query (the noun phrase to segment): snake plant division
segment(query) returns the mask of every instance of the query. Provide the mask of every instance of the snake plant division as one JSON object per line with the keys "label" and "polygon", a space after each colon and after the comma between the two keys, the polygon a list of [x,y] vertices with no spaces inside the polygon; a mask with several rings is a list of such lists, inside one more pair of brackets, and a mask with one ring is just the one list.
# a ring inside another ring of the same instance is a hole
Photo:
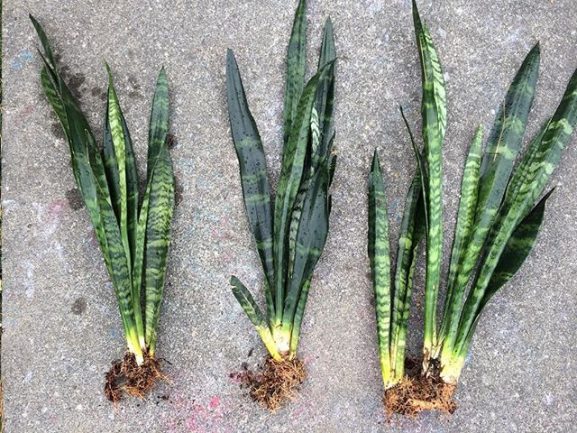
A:
{"label": "snake plant division", "polygon": [[334,135],[332,131],[332,118],[335,76],[335,48],[331,20],[326,21],[317,73],[306,83],[306,0],[300,0],[296,11],[288,48],[283,120],[283,153],[281,173],[275,199],[271,194],[262,142],[254,119],[250,111],[236,61],[232,51],[227,52],[227,96],[231,131],[239,163],[243,195],[250,228],[255,240],[264,275],[263,285],[266,304],[266,314],[259,309],[251,294],[238,278],[231,277],[232,291],[260,336],[270,356],[261,373],[251,377],[251,397],[273,410],[294,393],[293,388],[304,381],[304,368],[297,355],[301,327],[314,269],[323,250],[328,233],[331,199],[329,192],[336,162],[332,150]]}
{"label": "snake plant division", "polygon": [[44,62],[40,77],[44,92],[60,122],[69,144],[73,173],[97,237],[117,298],[128,350],[123,360],[115,363],[107,375],[105,392],[110,401],[118,401],[125,392],[131,395],[142,396],[162,375],[156,358],[157,330],[165,277],[170,230],[174,204],[174,180],[172,164],[167,145],[167,135],[169,124],[168,85],[164,69],[158,76],[152,107],[149,130],[146,186],[144,191],[139,191],[139,180],[133,146],[108,66],[109,83],[102,147],[98,146],[87,120],[56,67],[55,59],[44,30],[34,18],[30,17],[43,47],[42,58]]}
{"label": "snake plant division", "polygon": [[[442,207],[442,149],[446,125],[446,103],[444,82],[440,62],[427,27],[421,22],[415,2],[413,2],[414,25],[422,72],[422,151],[415,139],[404,116],[416,157],[417,167],[408,195],[401,227],[395,273],[391,279],[388,231],[384,183],[376,152],[369,177],[369,251],[376,302],[380,361],[385,389],[385,405],[388,411],[413,414],[428,409],[455,410],[452,396],[465,362],[474,332],[484,308],[495,293],[515,275],[532,249],[544,217],[545,205],[553,190],[543,194],[577,123],[577,71],[573,74],[557,109],[523,150],[523,138],[535,94],[541,53],[538,44],[529,52],[517,73],[498,112],[491,132],[483,148],[483,128],[477,128],[470,145],[462,179],[460,202],[447,277],[445,281],[446,295],[439,325],[437,321],[437,298],[442,283],[441,268],[443,238]],[[404,371],[407,324],[418,245],[423,238],[426,246],[423,361],[421,371],[407,376]]]}

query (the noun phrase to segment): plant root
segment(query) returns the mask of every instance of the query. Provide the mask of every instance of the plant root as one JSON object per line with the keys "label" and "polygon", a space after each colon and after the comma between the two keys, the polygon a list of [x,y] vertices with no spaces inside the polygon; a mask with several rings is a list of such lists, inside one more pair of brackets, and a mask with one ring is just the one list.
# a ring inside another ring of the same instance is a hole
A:
{"label": "plant root", "polygon": [[126,395],[143,399],[158,380],[167,380],[167,376],[160,370],[160,360],[145,355],[143,364],[139,366],[136,362],[133,354],[127,352],[122,360],[117,360],[112,363],[112,368],[105,374],[105,382],[104,393],[110,402],[117,403]]}
{"label": "plant root", "polygon": [[306,374],[303,362],[298,359],[276,361],[268,357],[258,372],[247,371],[242,374],[241,379],[244,384],[248,387],[250,397],[255,401],[272,412],[276,411],[286,402],[293,399],[296,393],[298,386],[302,384],[306,376]]}
{"label": "plant root", "polygon": [[434,410],[450,414],[454,413],[457,407],[453,399],[456,386],[442,381],[439,375],[439,371],[436,365],[432,365],[432,367],[426,375],[408,369],[407,374],[397,385],[385,391],[383,401],[387,417],[391,417],[394,413],[413,417],[424,411],[432,411]]}

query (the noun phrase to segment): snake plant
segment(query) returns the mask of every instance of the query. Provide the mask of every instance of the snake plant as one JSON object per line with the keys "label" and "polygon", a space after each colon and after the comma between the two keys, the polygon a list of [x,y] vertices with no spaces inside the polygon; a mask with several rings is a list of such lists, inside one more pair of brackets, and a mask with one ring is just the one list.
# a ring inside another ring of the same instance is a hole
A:
{"label": "snake plant", "polygon": [[296,358],[301,326],[314,269],[323,250],[328,232],[331,203],[329,192],[335,166],[335,157],[332,153],[333,140],[332,123],[336,55],[331,20],[326,21],[317,73],[305,83],[306,63],[306,0],[300,0],[296,11],[287,53],[283,121],[283,153],[281,173],[275,198],[272,197],[262,142],[254,119],[250,111],[234,54],[230,49],[227,56],[227,96],[231,131],[239,163],[243,195],[250,228],[255,240],[264,275],[263,285],[266,303],[266,315],[260,310],[251,294],[238,278],[231,277],[232,292],[255,327],[271,357],[277,361]]}
{"label": "snake plant", "polygon": [[372,280],[376,301],[377,324],[380,362],[385,390],[395,386],[404,376],[406,337],[413,285],[413,279],[417,257],[417,247],[425,234],[423,200],[420,175],[418,171],[413,180],[406,198],[403,218],[401,224],[394,278],[391,274],[391,262],[389,244],[389,230],[384,182],[378,155],[375,151],[369,177],[369,208],[368,253],[370,259]]}
{"label": "snake plant", "polygon": [[44,63],[40,76],[43,90],[60,122],[69,145],[73,173],[94,229],[116,294],[128,349],[139,366],[148,358],[155,359],[158,323],[166,271],[170,229],[174,205],[174,178],[172,164],[167,145],[167,135],[169,124],[168,85],[164,69],[159,74],[153,101],[149,127],[146,187],[142,195],[139,191],[139,179],[132,142],[119,102],[110,70],[107,65],[109,82],[102,147],[98,146],[88,121],[57,69],[54,56],[46,35],[39,23],[30,16],[43,48],[41,55]]}
{"label": "snake plant", "polygon": [[389,265],[388,228],[382,175],[376,153],[369,177],[369,252],[376,298],[378,330],[381,364],[386,389],[395,386],[402,377],[408,314],[416,256],[415,251],[422,237],[426,245],[423,365],[423,374],[431,374],[431,364],[440,365],[440,377],[447,384],[457,384],[481,313],[494,294],[514,276],[530,253],[544,218],[545,204],[552,191],[543,194],[577,123],[577,71],[573,74],[557,109],[522,151],[523,139],[535,93],[539,69],[540,49],[538,44],[529,52],[516,75],[498,112],[492,130],[483,148],[483,127],[477,128],[468,151],[461,186],[461,195],[446,284],[446,293],[440,325],[436,323],[438,294],[442,284],[441,269],[443,235],[442,212],[442,148],[446,125],[446,99],[442,69],[428,29],[421,21],[415,1],[413,1],[413,16],[422,74],[422,150],[418,145],[402,112],[414,151],[417,168],[409,193],[401,229],[395,279],[391,284]]}
{"label": "snake plant", "polygon": [[482,133],[478,132],[473,140],[466,163],[462,186],[461,199],[447,283],[447,293],[439,335],[432,355],[440,360],[442,378],[449,383],[457,382],[470,346],[472,337],[483,309],[494,294],[514,276],[529,254],[534,244],[544,217],[545,205],[552,190],[541,197],[553,172],[559,164],[564,149],[567,145],[577,122],[577,70],[571,77],[560,103],[553,115],[548,119],[523,152],[522,145],[529,112],[534,98],[539,69],[540,51],[538,43],[528,54],[513,81],[498,113],[483,152],[481,152]]}

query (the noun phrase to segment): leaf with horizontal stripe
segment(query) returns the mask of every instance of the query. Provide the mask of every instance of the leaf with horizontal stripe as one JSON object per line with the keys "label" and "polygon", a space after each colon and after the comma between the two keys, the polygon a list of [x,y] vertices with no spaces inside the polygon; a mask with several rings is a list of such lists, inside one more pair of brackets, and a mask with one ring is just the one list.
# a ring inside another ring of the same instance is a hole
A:
{"label": "leaf with horizontal stripe", "polygon": [[368,232],[368,252],[370,263],[376,310],[377,331],[379,346],[379,356],[383,381],[386,388],[390,386],[393,374],[391,354],[391,333],[393,309],[391,279],[391,265],[387,208],[384,183],[377,152],[375,149],[369,178],[368,187],[369,191],[368,196],[368,219],[369,223]]}
{"label": "leaf with horizontal stripe", "polygon": [[519,223],[528,213],[542,192],[554,170],[559,163],[562,152],[568,142],[577,123],[577,70],[571,78],[560,104],[542,136],[538,144],[531,145],[516,169],[525,172],[521,180],[514,182],[515,190],[507,193],[507,200],[502,206],[498,219],[493,228],[483,254],[482,262],[464,307],[461,315],[457,350],[461,352],[465,349],[469,333],[478,314],[480,305],[485,295],[490,280],[506,245],[513,232]]}
{"label": "leaf with horizontal stripe", "polygon": [[421,21],[415,0],[413,0],[413,15],[415,31],[419,53],[421,68],[423,94],[421,111],[423,124],[422,128],[424,143],[424,158],[427,169],[427,176],[422,178],[427,185],[426,203],[428,223],[426,264],[424,336],[424,363],[427,363],[437,339],[436,318],[436,312],[441,273],[443,238],[443,229],[442,184],[443,180],[442,161],[442,147],[446,126],[446,95],[443,74],[437,53],[428,29]]}
{"label": "leaf with horizontal stripe", "polygon": [[289,252],[287,238],[289,234],[291,215],[303,176],[311,124],[311,115],[319,82],[333,64],[329,63],[322,68],[308,83],[303,92],[289,139],[284,149],[282,167],[275,203],[274,220],[274,236],[273,249],[275,269],[274,293],[276,319],[274,324],[281,325],[283,312],[283,302],[285,295],[285,285],[288,271],[287,260]]}
{"label": "leaf with horizontal stripe", "polygon": [[498,215],[517,155],[521,145],[527,122],[527,118],[533,101],[539,69],[540,54],[538,44],[528,54],[513,81],[497,116],[487,144],[481,168],[481,175],[479,184],[477,209],[475,217],[475,230],[472,236],[465,254],[460,262],[455,284],[460,290],[464,290],[468,283],[481,255],[482,250],[493,225]]}
{"label": "leaf with horizontal stripe", "polygon": [[248,289],[243,285],[237,277],[233,276],[230,280],[233,293],[245,313],[258,332],[269,353],[275,360],[280,361],[282,358],[279,353],[274,342],[271,331],[267,323],[267,321]]}
{"label": "leaf with horizontal stripe", "polygon": [[295,13],[290,39],[287,50],[286,67],[286,75],[283,118],[284,144],[287,145],[292,128],[292,125],[297,115],[298,106],[305,83],[306,57],[306,43],[307,45],[306,30],[307,25],[306,18],[306,0],[300,0]]}
{"label": "leaf with horizontal stripe", "polygon": [[295,320],[295,313],[303,285],[312,278],[313,271],[322,253],[327,237],[329,220],[327,196],[328,192],[328,168],[325,162],[314,175],[307,190],[302,206],[300,220],[296,237],[294,265],[291,277],[287,283],[287,291],[285,299],[282,320],[285,331],[290,334]]}
{"label": "leaf with horizontal stripe", "polygon": [[440,351],[441,344],[452,348],[456,336],[459,320],[460,311],[465,290],[465,285],[456,285],[456,281],[459,265],[463,259],[474,229],[475,215],[477,204],[480,169],[483,152],[482,148],[483,138],[483,127],[478,127],[470,146],[461,183],[461,195],[451,254],[451,258],[447,281],[447,287],[439,339],[436,352]]}
{"label": "leaf with horizontal stripe", "polygon": [[273,238],[273,213],[271,199],[271,191],[267,171],[266,160],[260,136],[254,119],[250,111],[239,71],[233,52],[229,50],[227,54],[227,99],[231,131],[239,164],[244,201],[250,229],[254,237],[265,276],[265,294],[269,320],[274,317],[274,300],[272,290],[274,279]]}
{"label": "leaf with horizontal stripe", "polygon": [[392,298],[393,306],[392,316],[391,359],[394,374],[393,381],[399,381],[404,375],[405,351],[408,322],[411,305],[414,271],[418,257],[417,252],[418,247],[426,233],[425,214],[425,207],[423,199],[422,181],[420,173],[417,169],[406,197],[404,211],[400,229],[395,275]]}

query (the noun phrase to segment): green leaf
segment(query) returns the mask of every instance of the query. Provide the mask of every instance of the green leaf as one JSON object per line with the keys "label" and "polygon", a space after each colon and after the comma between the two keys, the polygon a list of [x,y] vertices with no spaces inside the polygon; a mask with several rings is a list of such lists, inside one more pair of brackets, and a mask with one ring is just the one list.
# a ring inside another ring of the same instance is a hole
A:
{"label": "green leaf", "polygon": [[394,381],[399,380],[403,377],[404,371],[406,339],[407,329],[411,303],[414,273],[417,259],[417,249],[426,232],[425,215],[425,207],[423,199],[421,173],[417,170],[406,197],[404,211],[400,229],[394,285],[394,291],[392,295],[393,302],[392,323],[391,354],[394,373]]}
{"label": "green leaf", "polygon": [[64,106],[59,93],[56,87],[58,85],[53,80],[49,71],[48,66],[43,66],[41,73],[41,82],[45,95],[53,109],[59,120],[67,140],[69,136],[69,127]]}
{"label": "green leaf", "polygon": [[535,242],[543,220],[544,216],[546,202],[549,198],[554,190],[552,188],[539,202],[523,220],[518,225],[507,242],[499,260],[488,283],[487,288],[478,309],[477,314],[480,314],[486,304],[495,293],[516,274],[533,248]]}
{"label": "green leaf", "polygon": [[[129,218],[128,203],[128,182],[126,156],[127,152],[126,138],[124,134],[124,130],[122,120],[122,114],[112,79],[112,74],[107,64],[106,67],[108,74],[108,125],[112,139],[112,143],[118,171],[118,187],[120,207],[120,219],[119,217],[120,232],[122,236],[122,242],[128,263],[132,263],[130,244],[128,237],[128,222]],[[131,216],[136,223],[136,209],[132,209]]]}
{"label": "green leaf", "polygon": [[138,255],[135,261],[135,267],[143,268],[139,263],[144,263],[144,274],[138,272],[134,277],[135,297],[140,295],[140,287],[144,275],[145,293],[145,341],[150,354],[154,356],[157,337],[157,328],[163,296],[166,272],[168,251],[170,242],[170,229],[174,210],[175,200],[174,194],[175,190],[173,167],[168,148],[167,137],[169,126],[169,104],[168,81],[163,67],[157,79],[149,123],[148,162],[147,163],[147,186],[139,215],[137,238],[137,249]]}
{"label": "green leaf", "polygon": [[111,202],[118,222],[120,222],[121,204],[120,184],[117,159],[110,129],[108,103],[107,103],[106,107],[103,132],[103,143],[102,156],[108,185],[111,198]]}
{"label": "green leaf", "polygon": [[318,148],[320,143],[320,135],[318,114],[314,106],[311,113],[310,154],[312,155],[305,158],[305,165],[303,169],[303,176],[291,215],[291,219],[289,228],[288,243],[289,252],[288,255],[288,275],[289,279],[293,277],[294,263],[296,254],[297,238],[304,202],[313,177],[321,160],[321,157],[318,152]]}
{"label": "green leaf", "polygon": [[551,189],[519,224],[515,229],[506,244],[502,254],[495,268],[482,298],[474,315],[472,323],[461,343],[458,350],[462,357],[466,356],[469,349],[472,338],[480,317],[486,305],[495,293],[515,275],[522,265],[530,253],[534,245],[544,217],[545,205],[547,200],[555,189]]}
{"label": "green leaf", "polygon": [[43,48],[45,58],[52,69],[55,70],[56,64],[52,50],[46,34],[44,30],[37,20],[29,13],[29,18],[33,25],[39,38]]}
{"label": "green leaf", "polygon": [[111,70],[106,64],[109,78],[107,112],[107,125],[105,129],[103,153],[106,173],[111,175],[109,180],[116,183],[112,183],[111,194],[111,201],[115,206],[128,261],[132,263],[135,248],[136,228],[138,216],[138,176],[131,138],[122,112],[114,85]]}
{"label": "green leaf", "polygon": [[526,151],[520,161],[518,161],[509,181],[503,201],[503,208],[508,204],[514,202],[514,197],[519,191],[521,185],[527,181],[527,177],[530,173],[529,167],[533,162],[534,157],[539,150],[545,134],[552,120],[548,119],[541,127],[539,131],[530,142]]}
{"label": "green leaf", "polygon": [[301,321],[303,317],[295,318],[295,312],[301,293],[302,287],[311,280],[314,269],[322,253],[327,238],[329,225],[328,196],[328,168],[326,162],[315,174],[307,191],[303,202],[296,240],[295,254],[293,272],[287,284],[287,292],[284,303],[284,310],[282,318],[283,326],[286,332],[291,333],[295,319]]}
{"label": "green leaf", "polygon": [[168,80],[164,68],[161,68],[157,79],[150,117],[149,126],[147,166],[147,179],[150,179],[152,171],[155,165],[155,161],[166,146],[169,123],[169,95]]}
{"label": "green leaf", "polygon": [[310,288],[311,282],[310,280],[305,281],[302,287],[295,313],[294,318],[291,335],[290,346],[290,354],[296,354],[300,337],[300,334],[302,322]]}
{"label": "green leaf", "polygon": [[465,287],[461,285],[456,285],[457,272],[463,259],[474,229],[475,215],[477,204],[477,196],[479,181],[481,161],[483,154],[482,148],[483,136],[483,127],[478,127],[470,146],[464,170],[461,186],[461,195],[451,255],[451,259],[447,281],[447,290],[438,345],[445,344],[452,347],[456,335]]}
{"label": "green leaf", "polygon": [[[109,77],[108,94],[102,153],[105,173],[110,195],[110,199],[120,230],[127,261],[130,265],[128,278],[133,279],[133,264],[135,260],[137,236],[138,214],[138,194],[139,182],[132,142],[119,102],[114,86],[110,67],[106,65]],[[135,324],[140,344],[144,346],[144,329],[141,303],[140,286],[132,282],[131,286],[132,294],[131,299],[133,306]]]}
{"label": "green leaf", "polygon": [[544,129],[538,135],[525,154],[512,178],[511,184],[507,191],[503,212],[517,212],[520,218],[526,214],[546,187],[551,175],[558,165],[563,151],[567,145],[577,123],[577,69],[570,80],[563,97],[555,113]]}
{"label": "green leaf", "polygon": [[546,128],[538,145],[532,144],[517,169],[524,172],[523,179],[513,183],[515,190],[507,194],[507,201],[503,203],[499,217],[492,230],[471,290],[463,308],[459,328],[459,335],[456,349],[461,353],[466,349],[469,334],[478,315],[479,307],[483,300],[490,280],[509,239],[521,220],[528,214],[528,210],[532,208],[558,164],[563,150],[568,142],[577,122],[577,70],[570,80],[559,107]]}
{"label": "green leaf", "polygon": [[387,387],[393,374],[392,370],[391,347],[391,317],[393,313],[391,280],[389,234],[386,199],[384,183],[377,152],[375,149],[368,184],[369,191],[368,198],[369,205],[368,252],[371,268],[371,273],[375,298],[376,314],[379,348],[379,356],[384,383]]}
{"label": "green leaf", "polygon": [[425,292],[424,360],[426,363],[436,342],[436,311],[441,272],[442,259],[443,231],[442,184],[443,180],[442,163],[442,146],[444,138],[446,125],[446,95],[442,70],[437,53],[428,30],[421,21],[415,0],[413,0],[413,15],[415,31],[421,65],[423,94],[422,99],[422,111],[424,147],[424,152],[427,170],[427,177],[422,177],[427,184],[426,189],[426,202],[428,223],[427,244],[427,258]]}
{"label": "green leaf", "polygon": [[265,327],[268,326],[265,318],[250,292],[248,290],[240,281],[236,276],[231,276],[230,282],[232,289],[234,295],[249,319],[256,328],[261,326]]}
{"label": "green leaf", "polygon": [[481,176],[479,184],[477,209],[475,219],[475,229],[458,269],[455,286],[461,291],[467,286],[480,257],[485,242],[498,215],[514,164],[521,145],[527,122],[527,118],[533,101],[539,69],[540,52],[538,43],[528,54],[513,81],[495,120],[494,126],[488,141],[481,167]]}
{"label": "green leaf", "polygon": [[[418,184],[420,185],[423,203],[427,203],[428,191],[428,180],[427,168],[423,156],[416,143],[411,129],[402,107],[401,105],[399,109],[406,128],[409,135],[415,158],[417,164]],[[428,211],[427,206],[424,205],[423,212],[424,210],[424,221],[427,233],[428,231]]]}
{"label": "green leaf", "polygon": [[145,269],[145,285],[146,312],[145,319],[146,341],[150,355],[154,354],[157,336],[156,332],[163,295],[167,263],[167,258],[170,241],[170,230],[174,206],[174,177],[171,160],[167,146],[161,148],[149,181],[150,189],[146,230]]}
{"label": "green leaf", "polygon": [[482,162],[481,175],[482,181],[479,192],[479,203],[491,206],[495,203],[499,203],[505,190],[509,176],[513,168],[515,160],[521,146],[527,122],[528,115],[533,103],[539,71],[540,53],[540,47],[537,43],[528,54],[516,75],[500,108],[488,141],[485,155]]}
{"label": "green leaf", "polygon": [[[50,45],[44,31],[38,22],[31,15],[30,18],[43,45],[44,55],[40,54],[45,65],[41,73],[41,83],[48,100],[61,123],[69,144],[72,165],[74,176],[84,201],[103,253],[108,272],[112,274],[106,236],[100,213],[98,190],[98,179],[93,170],[91,160],[95,161],[96,168],[99,157],[89,125],[85,117],[79,108],[77,103],[57,71]],[[105,195],[106,190],[101,191]]]}
{"label": "green leaf", "polygon": [[[321,82],[317,93],[316,110],[319,115],[319,127],[321,134],[321,140],[318,153],[322,159],[328,152],[329,144],[331,138],[332,118],[334,101],[335,85],[336,63],[333,63],[332,67],[325,79]],[[319,70],[328,63],[336,61],[336,52],[332,22],[329,17],[326,21],[323,33],[323,39],[318,66]]]}
{"label": "green leaf", "polygon": [[276,360],[281,360],[282,358],[277,350],[269,327],[265,318],[250,292],[248,290],[240,281],[237,277],[232,276],[230,282],[232,289],[234,295],[249,319],[255,327],[271,356]]}
{"label": "green leaf", "polygon": [[271,289],[274,283],[273,234],[273,215],[271,199],[271,190],[267,173],[266,160],[260,136],[254,119],[249,109],[244,89],[236,61],[233,53],[230,49],[227,54],[227,96],[229,116],[232,135],[239,163],[244,201],[250,229],[254,237],[265,276],[265,292],[269,321],[274,317],[275,307]]}
{"label": "green leaf", "polygon": [[284,140],[285,146],[288,142],[293,126],[292,125],[296,117],[300,98],[304,88],[306,67],[306,29],[307,25],[306,18],[306,0],[300,0],[295,13],[291,35],[287,51],[286,68],[287,68],[284,101],[283,120]]}
{"label": "green leaf", "polygon": [[275,304],[276,324],[280,324],[282,320],[283,308],[283,302],[285,295],[285,284],[288,271],[287,260],[289,252],[287,238],[289,234],[291,215],[303,176],[311,124],[311,115],[320,79],[325,75],[333,63],[329,63],[322,68],[308,83],[303,92],[289,138],[284,148],[281,174],[278,185],[277,196],[275,200],[273,253],[275,267],[274,296]]}

